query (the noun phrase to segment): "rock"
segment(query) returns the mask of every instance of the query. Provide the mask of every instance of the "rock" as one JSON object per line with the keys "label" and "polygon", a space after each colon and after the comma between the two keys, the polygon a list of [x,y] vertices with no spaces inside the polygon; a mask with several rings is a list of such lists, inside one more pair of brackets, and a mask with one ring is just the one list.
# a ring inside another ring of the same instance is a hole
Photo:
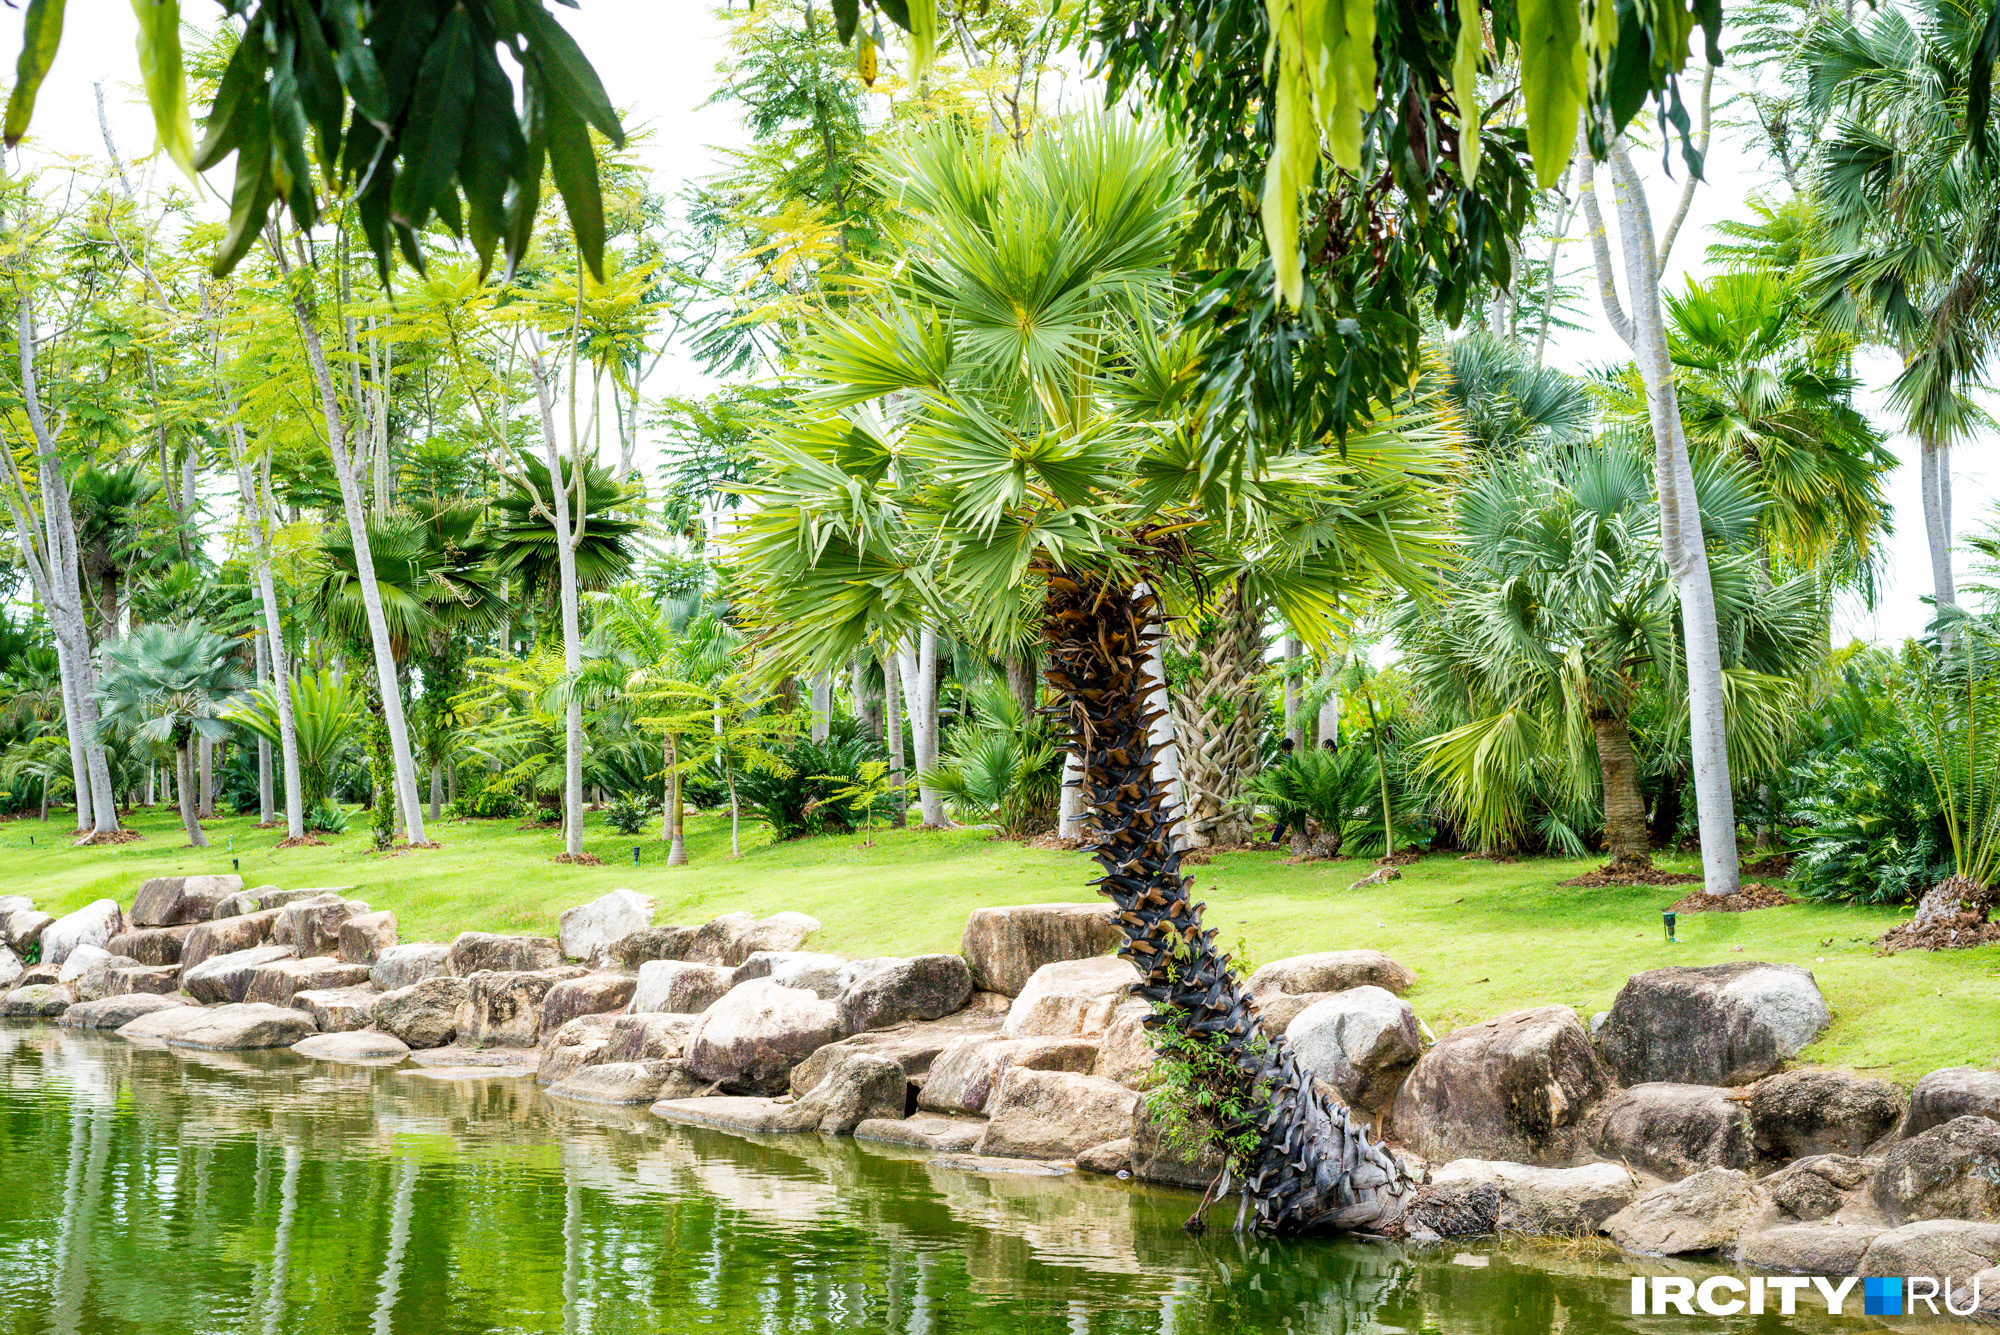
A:
{"label": "rock", "polygon": [[1141,977],[1136,967],[1124,960],[1110,956],[1045,964],[1034,973],[1009,1009],[1002,1030],[1007,1037],[1057,1037],[1102,1034],[1109,1026],[1113,1014]]}
{"label": "rock", "polygon": [[345,1063],[378,1064],[400,1061],[408,1056],[411,1049],[394,1035],[371,1030],[319,1033],[295,1043],[292,1050],[302,1056],[319,1060]]}
{"label": "rock", "polygon": [[248,890],[239,891],[218,901],[210,916],[212,921],[257,912],[260,907],[258,899],[263,892],[277,889],[271,886],[263,886]]}
{"label": "rock", "polygon": [[[94,959],[69,983],[77,1001],[93,1001],[109,996],[122,994],[127,982],[127,971],[146,968],[128,957],[103,954]],[[65,968],[74,963],[83,952],[81,948],[66,961]]]}
{"label": "rock", "polygon": [[378,962],[384,952],[396,946],[398,939],[398,925],[394,912],[384,910],[354,915],[342,923],[339,932],[339,958],[350,963],[372,965]]}
{"label": "rock", "polygon": [[71,985],[97,964],[117,958],[110,952],[98,946],[87,944],[81,944],[71,950],[65,959],[57,963],[57,982]]}
{"label": "rock", "polygon": [[557,1030],[546,1039],[539,1050],[537,1079],[545,1085],[563,1080],[585,1068],[609,1060],[607,1051],[613,1024],[622,1017],[599,1014],[578,1017]]}
{"label": "rock", "polygon": [[384,949],[371,967],[370,982],[383,991],[397,990],[443,974],[451,946],[435,943],[400,943]]}
{"label": "rock", "polygon": [[[2000,1261],[2000,1224],[1971,1222],[1957,1219],[1938,1219],[1911,1223],[1877,1234],[1851,1273],[1863,1276],[1906,1276],[1950,1277],[1963,1286],[1973,1275]],[[1966,1299],[1960,1286],[1956,1300],[1962,1304]]]}
{"label": "rock", "polygon": [[[980,1155],[1048,1159],[1066,1158],[1129,1133],[1140,1096],[1121,1085],[1091,1076],[1058,1071],[1038,1071],[1016,1067],[1008,1070],[987,1105],[989,1128],[976,1148]],[[1056,964],[1043,967],[1042,972],[1071,966]]]}
{"label": "rock", "polygon": [[1492,1182],[1499,1194],[1497,1226],[1501,1231],[1537,1235],[1594,1236],[1606,1220],[1633,1202],[1640,1192],[1640,1182],[1622,1166],[1599,1162],[1572,1168],[1547,1168],[1505,1162],[1465,1159],[1448,1163],[1433,1172],[1432,1184],[1444,1187]]}
{"label": "rock", "polygon": [[1296,994],[1282,993],[1267,993],[1252,1000],[1253,1008],[1258,1017],[1260,1029],[1267,1037],[1275,1039],[1283,1036],[1293,1020],[1312,1006],[1341,993],[1328,991]]}
{"label": "rock", "polygon": [[1872,1194],[1876,1204],[1893,1224],[1945,1218],[1984,1221],[2000,1218],[2000,1120],[1965,1115],[1894,1145],[1886,1153],[1873,1181]]}
{"label": "rock", "polygon": [[112,954],[126,956],[146,966],[178,965],[181,961],[185,941],[198,924],[128,931],[111,939],[104,948]]}
{"label": "rock", "polygon": [[335,957],[321,956],[305,959],[280,959],[256,968],[243,994],[243,1001],[289,1007],[298,992],[350,987],[365,983],[369,976],[368,966],[344,963]]}
{"label": "rock", "polygon": [[1076,1164],[1079,1170],[1111,1176],[1131,1173],[1131,1137],[1123,1137],[1086,1150],[1076,1156]]}
{"label": "rock", "polygon": [[1284,1035],[1298,1061],[1319,1079],[1333,1086],[1349,1106],[1372,1112],[1388,1106],[1412,1066],[1423,1053],[1423,1039],[1412,1006],[1381,987],[1366,985],[1335,993],[1309,1007],[1290,1023]]}
{"label": "rock", "polygon": [[543,970],[514,972],[480,971],[469,976],[466,996],[457,1016],[457,1041],[477,1047],[534,1047],[541,1038],[541,1006],[549,991],[560,982],[582,976],[584,971],[575,965]]}
{"label": "rock", "polygon": [[12,912],[34,908],[34,901],[26,896],[14,895],[0,895],[0,920]]}
{"label": "rock", "polygon": [[908,1083],[899,1063],[864,1051],[850,1051],[826,1075],[819,1084],[775,1115],[773,1129],[785,1131],[815,1131],[829,1135],[849,1135],[864,1120],[898,1117],[907,1111]]}
{"label": "rock", "polygon": [[230,896],[219,902],[213,916],[217,919],[279,909],[293,903],[326,895],[330,895],[345,899],[355,887],[351,885],[328,887],[302,888],[287,890],[275,886],[265,885]]}
{"label": "rock", "polygon": [[1379,951],[1351,950],[1316,953],[1276,960],[1257,968],[1248,980],[1247,989],[1255,999],[1274,994],[1299,994],[1343,991],[1361,986],[1375,986],[1399,995],[1417,983],[1415,972]]}
{"label": "rock", "polygon": [[642,1062],[680,1056],[684,1052],[687,1038],[696,1023],[693,1016],[674,1014],[613,1015],[606,1033],[605,1061]]}
{"label": "rock", "polygon": [[1728,1086],[1745,1085],[1767,1076],[1819,1034],[1830,1020],[1830,1011],[1810,972],[1795,966],[1740,962],[1707,966],[1661,968],[1632,976],[1618,994],[1600,1034],[1599,1047],[1604,1059],[1623,1083],[1666,1082]]}
{"label": "rock", "polygon": [[156,878],[145,881],[135,896],[130,919],[135,927],[149,928],[189,925],[212,920],[220,902],[243,890],[243,880],[238,874]]}
{"label": "rock", "polygon": [[383,994],[376,1003],[374,1021],[379,1028],[396,1036],[414,1049],[436,1048],[451,1043],[457,1034],[459,1009],[469,993],[468,980],[439,975]]}
{"label": "rock", "polygon": [[1074,1165],[1068,1161],[1058,1162],[1033,1161],[1016,1158],[969,1154],[935,1158],[928,1161],[926,1167],[930,1169],[946,1169],[964,1173],[1015,1178],[1047,1178],[1068,1176],[1075,1171]]}
{"label": "rock", "polygon": [[612,959],[608,949],[614,944],[651,925],[655,907],[654,899],[628,889],[614,889],[590,903],[565,910],[559,917],[559,949],[566,958],[597,964],[609,963]]}
{"label": "rock", "polygon": [[1822,1155],[1799,1160],[1764,1180],[1761,1189],[1787,1216],[1805,1222],[1814,1222],[1834,1216],[1847,1202],[1848,1194],[1871,1175],[1877,1164],[1848,1156]]}
{"label": "rock", "polygon": [[0,999],[0,1018],[53,1019],[65,1013],[75,1001],[70,988],[57,983],[39,983],[13,989]]}
{"label": "rock", "polygon": [[684,960],[700,929],[696,927],[663,925],[635,932],[613,943],[607,951],[621,968],[636,970],[646,962],[654,960]]}
{"label": "rock", "polygon": [[194,1003],[184,998],[144,994],[106,997],[73,1005],[62,1014],[59,1024],[71,1027],[115,1030],[142,1016],[161,1010],[193,1007]]}
{"label": "rock", "polygon": [[1398,1133],[1414,1152],[1433,1163],[1473,1157],[1503,1157],[1512,1162],[1563,1167],[1578,1158],[1586,1120],[1612,1084],[1574,1011],[1555,1006],[1517,1012],[1448,1033],[1418,1061],[1396,1097],[1393,1114]]}
{"label": "rock", "polygon": [[40,940],[43,932],[57,919],[30,906],[0,913],[0,943],[19,953],[25,953]]}
{"label": "rock", "polygon": [[712,1096],[662,1100],[651,1105],[650,1114],[672,1124],[714,1127],[732,1131],[759,1134],[773,1132],[777,1114],[788,1106],[768,1097],[750,1096]]}
{"label": "rock", "polygon": [[255,1049],[291,1046],[316,1031],[310,1014],[294,1009],[258,1003],[233,1003],[204,1009],[201,1020],[177,1029],[165,1038],[170,1045],[223,1050]]}
{"label": "rock", "polygon": [[[213,958],[250,949],[268,943],[278,915],[277,909],[229,917],[195,926],[183,940],[180,965],[184,975]],[[285,954],[294,953],[287,948]]]}
{"label": "rock", "polygon": [[562,965],[560,947],[554,939],[528,936],[510,936],[479,932],[463,932],[455,938],[447,954],[442,973],[466,979],[476,972],[532,972]]}
{"label": "rock", "polygon": [[1223,1156],[1214,1146],[1205,1142],[1197,1146],[1177,1142],[1142,1099],[1135,1103],[1128,1139],[1131,1174],[1138,1180],[1203,1192],[1215,1181],[1223,1166]]}
{"label": "rock", "polygon": [[1750,1118],[1746,1105],[1727,1096],[1729,1092],[1714,1086],[1665,1083],[1645,1083],[1612,1093],[1592,1116],[1586,1138],[1599,1154],[1675,1181],[1710,1168],[1748,1169],[1756,1162]]}
{"label": "rock", "polygon": [[925,1083],[938,1057],[954,1043],[969,1036],[996,1037],[999,1029],[999,1016],[963,1012],[940,1021],[920,1022],[853,1035],[824,1046],[793,1068],[790,1079],[790,1091],[800,1096],[820,1083],[832,1066],[854,1051],[866,1051],[897,1062],[911,1083]]}
{"label": "rock", "polygon": [[180,970],[174,966],[140,966],[115,967],[107,971],[107,995],[169,994],[179,991]]}
{"label": "rock", "polygon": [[685,1054],[689,1069],[701,1080],[722,1083],[725,1089],[776,1093],[785,1090],[790,1069],[844,1033],[837,1006],[803,990],[783,987],[767,979],[751,981],[731,991],[702,1014],[688,1038]]}
{"label": "rock", "polygon": [[946,1153],[969,1150],[985,1132],[986,1123],[983,1119],[966,1120],[937,1116],[920,1116],[906,1119],[898,1118],[866,1119],[856,1125],[852,1134],[857,1139]]}
{"label": "rock", "polygon": [[291,999],[291,1006],[311,1014],[322,1035],[358,1031],[368,1028],[374,1021],[374,1012],[381,995],[371,987],[355,985],[339,987],[306,989],[296,992]]}
{"label": "rock", "polygon": [[38,964],[24,969],[15,981],[16,988],[42,984],[56,984],[59,969],[46,965]]}
{"label": "rock", "polygon": [[1494,1182],[1485,1181],[1448,1187],[1427,1184],[1420,1186],[1411,1194],[1402,1221],[1412,1242],[1430,1242],[1445,1237],[1491,1233],[1497,1230],[1501,1204],[1499,1190]]}
{"label": "rock", "polygon": [[1902,1138],[1914,1137],[1961,1116],[1979,1116],[2000,1120],[2000,1071],[1968,1067],[1935,1070],[1921,1078],[1912,1089],[1907,1113],[1900,1130]]}
{"label": "rock", "polygon": [[1113,909],[1101,902],[982,907],[970,913],[960,948],[975,988],[1017,998],[1037,969],[1049,964],[1093,958],[1111,953],[1124,938]]}
{"label": "rock", "polygon": [[845,984],[849,961],[837,955],[818,952],[792,951],[761,951],[753,954],[732,972],[732,986],[766,977],[781,985],[811,991],[824,1000],[837,1000]]}
{"label": "rock", "polygon": [[1868,1246],[1886,1230],[1873,1225],[1838,1225],[1812,1223],[1783,1225],[1746,1233],[1737,1241],[1736,1258],[1744,1263],[1775,1271],[1833,1276],[1857,1274]]}
{"label": "rock", "polygon": [[126,929],[124,917],[117,901],[106,898],[97,900],[45,926],[40,935],[42,964],[61,966],[75,948],[81,945],[102,947]]}
{"label": "rock", "polygon": [[918,1097],[918,1106],[931,1111],[956,1114],[976,1114],[982,1112],[1007,1071],[1012,1068],[1090,1074],[1099,1056],[1096,1042],[1073,1038],[1052,1039],[1042,1038],[1010,1039],[987,1036],[966,1036],[945,1049],[933,1062]]}
{"label": "rock", "polygon": [[1140,1091],[1149,1086],[1155,1063],[1155,1054],[1148,1039],[1144,1022],[1152,1010],[1145,1002],[1127,1002],[1119,1007],[1099,1044],[1097,1060],[1090,1073]]}
{"label": "rock", "polygon": [[907,958],[879,958],[856,961],[842,971],[843,986],[838,1001],[844,1025],[851,1032],[860,1032],[912,1021],[936,1020],[963,1007],[973,991],[970,972],[965,960],[958,955],[933,954]]}
{"label": "rock", "polygon": [[621,1010],[632,1000],[638,980],[630,975],[614,973],[593,973],[559,982],[549,989],[542,1002],[541,1025],[537,1041],[545,1039],[571,1020],[583,1014],[603,1013]]}
{"label": "rock", "polygon": [[733,971],[723,966],[675,961],[649,961],[640,966],[631,1006],[633,1013],[668,1013],[697,1014],[707,1009],[732,989]]}
{"label": "rock", "polygon": [[1644,1194],[1603,1222],[1603,1231],[1624,1250],[1646,1255],[1671,1255],[1730,1250],[1755,1207],[1755,1192],[1748,1175],[1738,1169],[1708,1169],[1682,1181]]}
{"label": "rock", "polygon": [[0,946],[0,990],[8,990],[16,985],[16,981],[26,969],[25,964],[10,947]]}
{"label": "rock", "polygon": [[[274,945],[259,945],[208,958],[192,968],[182,968],[182,987],[196,1000],[205,1004],[242,1002],[255,973],[266,965],[293,958],[289,947]],[[241,918],[228,921],[245,921]]]}
{"label": "rock", "polygon": [[279,908],[271,939],[274,944],[290,945],[300,957],[340,956],[342,929],[349,920],[369,913],[368,905],[360,901],[343,899],[338,893],[326,893],[291,902]]}
{"label": "rock", "polygon": [[1894,1087],[1882,1080],[1834,1070],[1801,1069],[1770,1076],[1753,1086],[1749,1108],[1756,1148],[1768,1161],[1779,1162],[1823,1154],[1858,1155],[1899,1123],[1904,1106]]}
{"label": "rock", "polygon": [[651,1103],[659,1099],[694,1097],[701,1084],[687,1073],[681,1060],[669,1058],[638,1062],[605,1062],[586,1066],[547,1086],[550,1094],[587,1102],[617,1105]]}
{"label": "rock", "polygon": [[735,968],[759,951],[796,951],[821,924],[805,914],[782,912],[760,921],[747,911],[719,916],[697,930],[686,946],[683,959]]}
{"label": "rock", "polygon": [[208,1009],[194,1005],[156,1009],[129,1022],[115,1031],[117,1036],[132,1041],[150,1041],[161,1042],[183,1030],[203,1024],[210,1013]]}

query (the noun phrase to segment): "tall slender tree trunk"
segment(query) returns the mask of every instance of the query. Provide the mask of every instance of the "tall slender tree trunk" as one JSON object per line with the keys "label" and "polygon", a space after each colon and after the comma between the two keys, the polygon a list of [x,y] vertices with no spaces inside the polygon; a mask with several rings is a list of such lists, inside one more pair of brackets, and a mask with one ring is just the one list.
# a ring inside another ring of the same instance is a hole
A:
{"label": "tall slender tree trunk", "polygon": [[[403,815],[409,843],[428,844],[416,783],[414,755],[399,688],[393,646],[381,600],[367,529],[367,514],[347,442],[346,427],[322,339],[303,295],[295,295],[291,305],[320,398],[321,414],[354,553],[357,580],[369,629],[385,727],[390,737],[395,798]],[[293,268],[273,228],[266,237],[281,276],[289,281]]]}
{"label": "tall slender tree trunk", "polygon": [[1330,742],[1335,746],[1339,746],[1340,722],[1340,693],[1335,681],[1339,668],[1337,661],[1322,669],[1321,681],[1326,693],[1319,710],[1316,722],[1317,737],[1316,744],[1323,747]]}
{"label": "tall slender tree trunk", "polygon": [[[882,719],[867,688],[865,657],[857,652],[849,661],[849,688],[853,711],[865,734],[878,742],[882,740]],[[720,719],[718,714],[718,731],[720,727]]]}
{"label": "tall slender tree trunk", "polygon": [[[231,449],[241,498],[252,539],[253,561],[263,625],[261,640],[270,658],[270,676],[279,729],[279,750],[285,796],[287,840],[304,838],[304,794],[291,687],[290,664],[287,660],[271,562],[270,525],[275,521],[268,475],[268,455],[254,475],[247,456],[247,442],[240,424],[231,426]],[[229,405],[234,416],[235,406],[232,396]]]}
{"label": "tall slender tree trunk", "polygon": [[678,739],[670,736],[667,740],[667,753],[669,777],[668,800],[665,821],[670,833],[670,847],[667,862],[668,866],[683,866],[688,862],[684,836],[683,799],[683,776],[679,768]]}
{"label": "tall slender tree trunk", "polygon": [[811,716],[809,728],[811,741],[823,744],[830,736],[830,726],[833,707],[833,684],[831,676],[825,673],[818,673],[809,678],[809,693]]}
{"label": "tall slender tree trunk", "polygon": [[904,677],[904,694],[911,723],[913,758],[919,789],[921,824],[927,828],[948,828],[942,794],[924,780],[938,762],[938,736],[937,644],[935,631],[927,627],[920,631],[915,652],[906,649],[899,652],[899,665]]}
{"label": "tall slender tree trunk", "polygon": [[196,741],[196,752],[198,768],[198,809],[202,819],[214,819],[214,744],[207,737],[198,737]]}
{"label": "tall slender tree trunk", "polygon": [[[570,487],[566,485],[554,414],[553,389],[546,366],[537,357],[529,362],[537,394],[551,491],[547,508],[556,537],[565,674],[574,679],[581,666],[580,602],[575,554],[583,520],[581,495],[584,465],[577,462],[570,470],[578,492],[578,508],[572,525]],[[572,859],[582,853],[582,767],[583,735],[581,698],[572,693],[565,711],[565,851]]]}
{"label": "tall slender tree trunk", "polygon": [[1602,780],[1605,830],[1605,851],[1614,869],[1638,869],[1652,866],[1646,806],[1638,783],[1638,767],[1625,715],[1608,711],[1592,718]]}
{"label": "tall slender tree trunk", "polygon": [[1948,445],[1932,439],[1920,438],[1920,480],[1923,514],[1930,558],[1935,604],[1939,610],[1956,604],[1955,583],[1950,554],[1951,538],[1949,508],[1949,460]]}
{"label": "tall slender tree trunk", "polygon": [[[275,825],[275,793],[273,751],[269,738],[259,735],[256,744],[260,828]],[[269,647],[262,631],[253,636],[256,682],[260,689],[269,689],[271,684]]]}
{"label": "tall slender tree trunk", "polygon": [[1283,707],[1285,735],[1292,740],[1295,748],[1302,750],[1305,744],[1304,723],[1301,711],[1301,684],[1297,675],[1298,665],[1304,651],[1302,643],[1294,636],[1288,635],[1283,640]]}
{"label": "tall slender tree trunk", "polygon": [[900,671],[895,650],[884,648],[879,655],[884,677],[884,733],[892,795],[892,823],[897,829],[906,827],[907,795],[904,764],[903,723],[899,684]]}
{"label": "tall slender tree trunk", "polygon": [[68,638],[58,634],[56,641],[60,685],[64,703],[63,713],[73,778],[73,788],[77,830],[91,829],[91,782],[83,730],[83,711],[78,699],[76,670],[72,667]]}
{"label": "tall slender tree trunk", "polygon": [[186,741],[176,742],[176,787],[179,809],[188,838],[194,847],[208,847],[209,843],[199,823],[195,802],[192,749]]}

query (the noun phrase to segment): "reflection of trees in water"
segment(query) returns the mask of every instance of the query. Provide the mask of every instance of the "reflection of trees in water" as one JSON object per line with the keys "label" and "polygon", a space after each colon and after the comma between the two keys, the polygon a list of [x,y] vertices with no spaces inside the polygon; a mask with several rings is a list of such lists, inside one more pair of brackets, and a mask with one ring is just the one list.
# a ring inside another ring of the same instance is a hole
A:
{"label": "reflection of trees in water", "polygon": [[1022,1331],[1100,1335],[1199,1335],[1285,1329],[1338,1334],[1394,1328],[1485,1335],[1629,1329],[1621,1271],[1558,1256],[1475,1269],[1449,1264],[1452,1249],[1423,1253],[1359,1244],[1190,1237],[1179,1229],[1191,1198],[1092,1179],[965,1174],[905,1153],[811,1135],[749,1139],[661,1125],[641,1110],[597,1109],[551,1100],[520,1079],[438,1083],[385,1070],[305,1062],[284,1053],[175,1055],[108,1038],[47,1029],[0,1029],[0,1272],[9,1305],[49,1313],[49,1329],[83,1335],[120,1326],[315,1335],[515,1329],[601,1335],[717,1328],[789,1333],[848,1327],[913,1335]]}

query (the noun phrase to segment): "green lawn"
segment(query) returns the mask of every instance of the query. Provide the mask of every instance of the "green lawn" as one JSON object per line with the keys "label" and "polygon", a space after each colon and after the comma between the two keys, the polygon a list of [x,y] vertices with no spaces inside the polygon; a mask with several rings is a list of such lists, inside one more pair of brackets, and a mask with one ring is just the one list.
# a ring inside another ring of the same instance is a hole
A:
{"label": "green lawn", "polygon": [[[1402,880],[1359,892],[1345,888],[1371,867],[1351,861],[1290,866],[1276,853],[1226,854],[1196,872],[1218,938],[1255,962],[1306,951],[1369,946],[1393,954],[1420,976],[1409,1000],[1435,1033],[1534,1004],[1567,1003],[1585,1016],[1607,1007],[1628,974],[1664,964],[1759,959],[1811,968],[1836,1011],[1833,1027],[1801,1060],[1868,1070],[1906,1084],[1935,1067],[2000,1062],[2000,952],[1989,950],[1875,957],[1868,944],[1900,916],[1897,910],[1797,906],[1739,914],[1683,915],[1678,947],[1665,946],[1658,914],[1682,889],[1576,889],[1557,886],[1590,864],[1555,859],[1499,864],[1438,855],[1406,869]],[[105,849],[70,848],[60,823],[0,823],[0,893],[25,893],[56,914],[108,894],[126,904],[146,876],[229,871],[232,835],[247,885],[354,885],[356,896],[398,914],[404,940],[445,939],[463,929],[553,933],[559,911],[621,885],[656,896],[660,922],[696,922],[729,910],[804,910],[826,924],[815,946],[852,955],[955,950],[968,912],[979,905],[1089,899],[1093,865],[1080,854],[1031,850],[972,832],[879,832],[871,849],[856,836],[770,845],[761,827],[745,826],[746,856],[730,860],[726,818],[695,818],[688,839],[693,865],[669,869],[658,840],[617,837],[593,822],[587,848],[608,864],[599,868],[554,866],[555,832],[517,830],[515,822],[439,823],[440,849],[377,855],[358,828],[321,848],[274,851],[275,834],[240,818],[212,823],[213,850],[190,850],[171,813],[140,813],[133,823],[145,839]]]}

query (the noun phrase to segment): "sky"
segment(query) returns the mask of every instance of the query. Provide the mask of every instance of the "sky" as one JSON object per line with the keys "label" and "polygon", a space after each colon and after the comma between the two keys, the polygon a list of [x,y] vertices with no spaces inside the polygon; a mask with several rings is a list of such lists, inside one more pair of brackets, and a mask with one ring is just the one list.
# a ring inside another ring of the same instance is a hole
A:
{"label": "sky", "polygon": [[[704,106],[714,87],[730,15],[690,0],[582,0],[582,9],[556,11],[598,70],[613,101],[627,112],[628,125],[651,132],[636,150],[664,195],[717,170],[726,147],[744,142],[744,130],[728,106]],[[92,85],[104,82],[109,119],[121,153],[129,160],[152,149],[152,124],[137,84],[133,15],[127,5],[95,0],[71,8],[64,45],[41,91],[29,147],[36,158],[62,154],[103,155]],[[1908,440],[1892,434],[1889,447],[1903,463],[1887,479],[1896,531],[1886,540],[1883,591],[1873,611],[1848,598],[1837,610],[1834,635],[1892,642],[1920,631],[1928,619],[1929,566],[1918,496],[1916,455]],[[1755,192],[1777,193],[1775,171],[1737,135],[1720,135],[1667,271],[1669,289],[1701,270],[1713,223],[1749,215],[1744,201]],[[1574,240],[1564,261],[1586,287],[1582,330],[1552,338],[1550,363],[1578,372],[1627,355],[1600,315],[1582,241]],[[1960,531],[1983,524],[2000,495],[2000,474],[1982,440],[1959,450],[1953,464],[1954,514]],[[1863,409],[1887,428],[1880,392],[1895,372],[1894,359],[1866,351],[1858,360]],[[671,354],[647,389],[650,394],[701,392],[710,382],[688,359]],[[1679,195],[1680,181],[1666,179],[1658,154],[1638,154],[1656,217],[1665,218]],[[10,73],[20,45],[21,9],[0,7],[0,69]],[[211,175],[210,192],[227,189],[228,165]],[[1960,552],[1954,561],[1963,582],[1967,558]],[[1718,86],[1717,106],[1728,106],[1727,87]],[[174,170],[155,159],[153,173]]]}

